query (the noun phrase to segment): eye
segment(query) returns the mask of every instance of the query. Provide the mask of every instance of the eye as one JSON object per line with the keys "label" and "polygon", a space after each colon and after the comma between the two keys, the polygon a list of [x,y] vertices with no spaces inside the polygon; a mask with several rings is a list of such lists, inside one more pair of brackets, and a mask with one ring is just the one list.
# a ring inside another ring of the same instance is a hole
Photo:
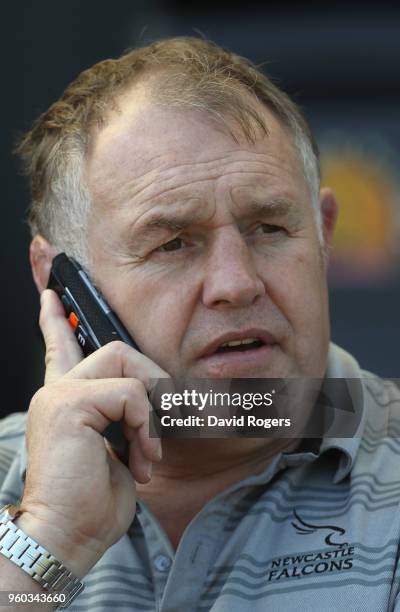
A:
{"label": "eye", "polygon": [[180,237],[176,237],[160,246],[157,250],[160,251],[165,252],[169,252],[179,250],[183,247],[184,242],[183,241]]}
{"label": "eye", "polygon": [[280,226],[272,224],[268,224],[262,223],[264,224],[260,224],[256,230],[257,233],[269,234],[273,234],[281,232],[285,232],[284,228]]}

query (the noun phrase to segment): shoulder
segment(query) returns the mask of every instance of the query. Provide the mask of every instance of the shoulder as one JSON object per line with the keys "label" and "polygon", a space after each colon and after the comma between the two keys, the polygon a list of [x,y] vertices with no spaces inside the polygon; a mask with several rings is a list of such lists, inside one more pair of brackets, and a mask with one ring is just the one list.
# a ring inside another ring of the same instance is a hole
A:
{"label": "shoulder", "polygon": [[386,430],[381,433],[395,434],[397,429],[400,433],[400,427],[396,427],[396,420],[400,426],[400,379],[383,379],[367,371],[362,371],[364,395],[365,417],[365,425],[366,433],[376,426],[381,426],[386,425]]}
{"label": "shoulder", "polygon": [[369,470],[373,471],[398,480],[400,469],[400,390],[395,380],[386,380],[363,370],[364,407],[365,411],[363,433],[359,453],[364,463],[368,463]]}
{"label": "shoulder", "polygon": [[21,446],[22,440],[25,434],[27,412],[22,412],[20,413],[14,413],[0,420],[0,488]]}

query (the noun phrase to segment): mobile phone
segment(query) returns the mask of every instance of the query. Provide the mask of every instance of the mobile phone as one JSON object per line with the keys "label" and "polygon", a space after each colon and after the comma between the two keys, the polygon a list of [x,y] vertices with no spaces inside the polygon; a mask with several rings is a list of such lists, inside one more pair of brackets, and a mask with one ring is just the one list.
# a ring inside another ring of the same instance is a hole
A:
{"label": "mobile phone", "polygon": [[[48,284],[48,288],[53,289],[58,295],[63,305],[68,321],[72,328],[85,357],[107,343],[118,340],[122,341],[140,351],[138,346],[117,316],[111,309],[102,295],[79,264],[64,253],[60,253],[53,260]],[[124,436],[120,423],[113,423],[104,431],[105,435],[122,461],[127,465],[129,456],[129,445]]]}
{"label": "mobile phone", "polygon": [[117,340],[123,341],[140,352],[139,348],[115,313],[111,309],[100,292],[94,285],[87,274],[78,263],[64,253],[60,253],[53,260],[48,284],[48,288],[53,289],[59,296],[63,304],[66,315],[85,356],[89,354],[108,343]]}

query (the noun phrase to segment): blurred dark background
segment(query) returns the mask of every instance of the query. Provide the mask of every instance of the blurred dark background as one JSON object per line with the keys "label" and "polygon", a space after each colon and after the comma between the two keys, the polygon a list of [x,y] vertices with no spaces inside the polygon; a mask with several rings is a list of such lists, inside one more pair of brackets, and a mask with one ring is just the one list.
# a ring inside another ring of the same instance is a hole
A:
{"label": "blurred dark background", "polygon": [[399,187],[400,135],[399,108],[400,12],[384,2],[356,4],[340,2],[331,7],[319,3],[303,5],[293,2],[283,2],[271,8],[267,3],[192,3],[162,0],[70,1],[66,3],[48,0],[18,2],[2,3],[2,112],[3,126],[1,176],[3,197],[1,254],[2,268],[2,398],[0,417],[15,410],[25,410],[34,391],[43,383],[43,352],[37,327],[38,299],[31,277],[28,259],[29,236],[25,221],[28,198],[27,188],[11,152],[16,136],[28,128],[35,117],[52,103],[81,70],[106,57],[117,56],[127,47],[167,36],[200,34],[259,63],[265,63],[265,69],[302,107],[321,145],[325,180],[337,189],[344,212],[338,229],[337,252],[330,274],[333,339],[355,355],[364,367],[386,377],[397,377],[400,370],[400,328],[398,315],[400,302],[399,245]]}

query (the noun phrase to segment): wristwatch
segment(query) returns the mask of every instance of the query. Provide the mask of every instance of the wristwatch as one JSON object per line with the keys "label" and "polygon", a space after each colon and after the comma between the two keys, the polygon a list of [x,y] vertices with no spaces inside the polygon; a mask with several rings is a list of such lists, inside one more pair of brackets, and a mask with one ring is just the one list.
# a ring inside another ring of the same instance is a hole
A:
{"label": "wristwatch", "polygon": [[59,608],[67,608],[83,589],[84,585],[59,561],[35,541],[16,526],[13,521],[22,513],[17,506],[9,504],[0,509],[0,553],[18,566],[28,574],[46,590],[51,593],[61,595]]}

